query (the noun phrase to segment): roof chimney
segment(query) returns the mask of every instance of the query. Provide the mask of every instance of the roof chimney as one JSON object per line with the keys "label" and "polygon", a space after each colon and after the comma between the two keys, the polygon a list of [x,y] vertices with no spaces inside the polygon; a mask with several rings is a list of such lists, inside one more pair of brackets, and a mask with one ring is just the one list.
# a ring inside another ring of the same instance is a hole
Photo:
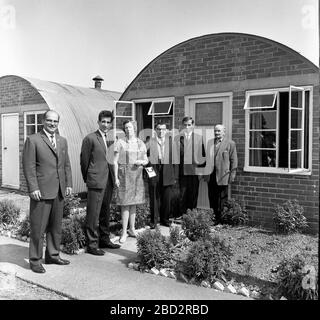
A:
{"label": "roof chimney", "polygon": [[105,80],[98,75],[96,76],[92,79],[94,81],[94,85],[95,89],[101,89],[102,80],[103,81]]}

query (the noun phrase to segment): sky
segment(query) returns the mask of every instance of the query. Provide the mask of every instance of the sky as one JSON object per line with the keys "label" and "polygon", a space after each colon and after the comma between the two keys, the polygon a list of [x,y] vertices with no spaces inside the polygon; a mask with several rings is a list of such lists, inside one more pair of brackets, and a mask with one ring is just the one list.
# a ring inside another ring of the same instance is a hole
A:
{"label": "sky", "polygon": [[0,76],[11,74],[86,87],[93,87],[92,77],[99,75],[104,79],[102,89],[123,92],[145,66],[166,50],[188,39],[208,34],[226,32],[238,32],[258,35],[284,44],[295,50],[319,66],[319,9],[317,0],[0,0]]}

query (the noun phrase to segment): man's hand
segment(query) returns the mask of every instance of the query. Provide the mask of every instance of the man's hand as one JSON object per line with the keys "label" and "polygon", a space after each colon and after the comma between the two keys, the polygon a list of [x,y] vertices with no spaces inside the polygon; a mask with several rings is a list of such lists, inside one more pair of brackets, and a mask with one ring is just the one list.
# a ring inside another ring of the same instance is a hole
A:
{"label": "man's hand", "polygon": [[72,193],[72,188],[70,187],[66,187],[65,196],[70,196]]}
{"label": "man's hand", "polygon": [[30,193],[30,197],[34,200],[39,201],[41,200],[41,194],[40,190],[36,190]]}

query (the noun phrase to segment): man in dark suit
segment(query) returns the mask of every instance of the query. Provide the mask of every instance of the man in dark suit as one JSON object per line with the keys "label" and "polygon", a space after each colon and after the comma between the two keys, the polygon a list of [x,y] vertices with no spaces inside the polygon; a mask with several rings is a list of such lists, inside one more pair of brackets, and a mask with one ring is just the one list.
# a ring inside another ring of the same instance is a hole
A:
{"label": "man in dark suit", "polygon": [[197,207],[197,203],[199,187],[199,180],[201,177],[199,168],[205,166],[205,149],[202,137],[194,132],[194,121],[192,117],[187,116],[182,119],[183,129],[179,135],[180,162],[179,171],[180,193],[180,216],[186,213],[187,209],[193,209]]}
{"label": "man in dark suit", "polygon": [[171,207],[174,194],[173,189],[174,185],[178,183],[179,175],[179,169],[178,165],[174,163],[173,159],[175,150],[173,147],[173,138],[167,131],[166,123],[158,123],[156,126],[156,137],[151,138],[147,144],[149,160],[149,163],[156,172],[157,176],[148,179],[149,185],[150,212],[151,214],[151,228],[155,228],[159,222],[165,226],[169,226],[169,216],[171,211]]}
{"label": "man in dark suit", "polygon": [[43,236],[46,231],[46,240],[45,263],[50,264],[66,265],[70,263],[68,260],[61,259],[59,255],[60,248],[63,211],[64,200],[64,196],[72,194],[72,179],[71,168],[68,153],[68,148],[66,139],[61,136],[56,132],[58,127],[59,120],[59,116],[54,110],[49,110],[44,114],[43,131],[29,136],[25,141],[23,153],[23,170],[26,179],[30,197],[30,228],[29,261],[31,270],[37,273],[45,273],[45,270],[41,263],[43,252]]}
{"label": "man in dark suit", "polygon": [[236,148],[235,142],[225,137],[225,129],[224,125],[219,124],[215,126],[214,131],[215,137],[213,142],[214,144],[214,166],[213,171],[210,175],[208,183],[208,194],[210,206],[214,211],[215,217],[215,223],[217,224],[221,222],[221,214],[223,210],[224,205],[228,198],[228,185],[234,181],[236,175],[236,171],[238,164]]}
{"label": "man in dark suit", "polygon": [[87,197],[86,236],[87,240],[87,252],[94,255],[104,255],[104,251],[100,248],[108,248],[113,249],[120,248],[120,245],[113,243],[110,239],[109,221],[110,217],[110,205],[112,198],[114,183],[114,174],[112,160],[113,150],[112,146],[113,140],[112,131],[113,113],[106,110],[99,112],[98,121],[98,130],[89,134],[83,139],[80,158],[81,170],[84,181],[87,185],[88,190]]}

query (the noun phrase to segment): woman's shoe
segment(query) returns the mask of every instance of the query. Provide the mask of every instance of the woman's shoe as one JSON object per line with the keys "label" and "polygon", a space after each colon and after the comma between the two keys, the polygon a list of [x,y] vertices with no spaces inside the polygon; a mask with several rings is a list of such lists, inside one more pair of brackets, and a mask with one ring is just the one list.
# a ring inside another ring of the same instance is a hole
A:
{"label": "woman's shoe", "polygon": [[137,232],[134,230],[130,230],[130,228],[127,232],[130,238],[131,237],[136,238],[137,236]]}
{"label": "woman's shoe", "polygon": [[119,240],[119,243],[124,243],[126,241],[127,237],[126,233],[125,235],[122,235]]}

